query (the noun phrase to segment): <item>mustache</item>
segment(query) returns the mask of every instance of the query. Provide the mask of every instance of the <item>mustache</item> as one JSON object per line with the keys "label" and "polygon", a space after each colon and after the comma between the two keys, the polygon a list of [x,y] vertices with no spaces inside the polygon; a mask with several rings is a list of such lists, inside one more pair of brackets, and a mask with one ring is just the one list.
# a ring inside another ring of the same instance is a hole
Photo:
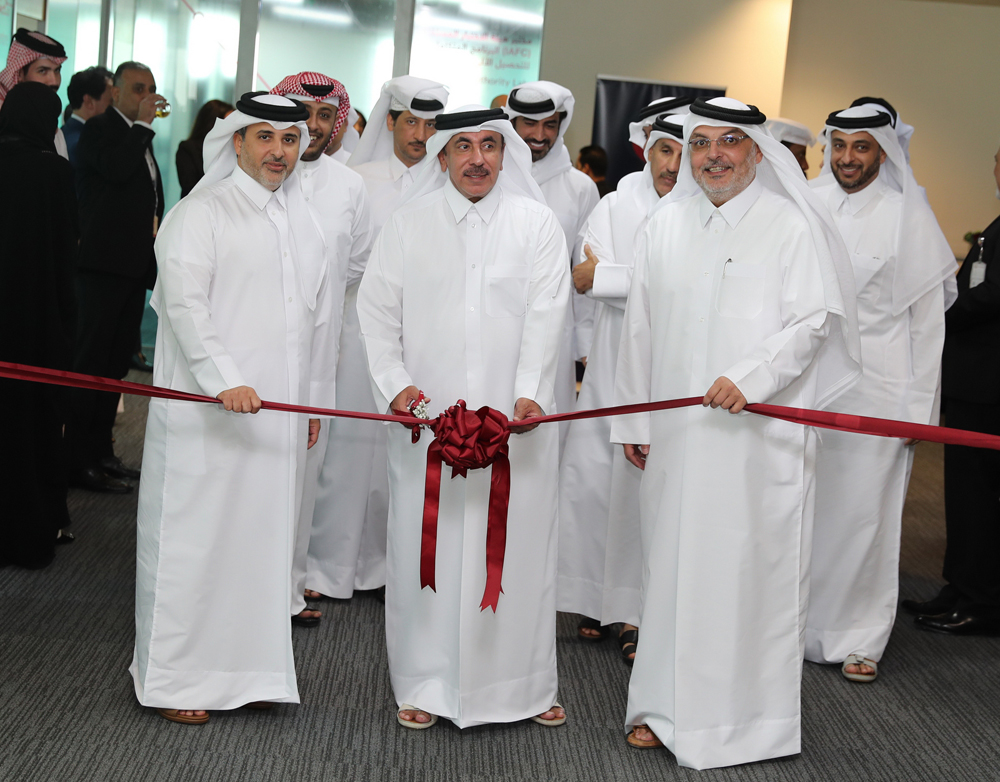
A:
{"label": "mustache", "polygon": [[709,159],[702,165],[701,170],[704,172],[710,168],[719,166],[723,166],[727,168],[734,168],[731,164],[724,162],[720,157],[715,159]]}
{"label": "mustache", "polygon": [[275,163],[280,164],[286,168],[288,164],[286,158],[279,158],[272,154],[266,157],[262,162],[262,165],[270,163]]}
{"label": "mustache", "polygon": [[425,142],[417,140],[413,140],[408,143],[411,145],[422,149],[426,147]]}
{"label": "mustache", "polygon": [[470,166],[463,171],[463,175],[480,176],[485,176],[489,175],[490,171],[489,169],[483,166]]}
{"label": "mustache", "polygon": [[544,145],[550,147],[552,143],[549,139],[544,139],[528,138],[525,143],[532,143]]}

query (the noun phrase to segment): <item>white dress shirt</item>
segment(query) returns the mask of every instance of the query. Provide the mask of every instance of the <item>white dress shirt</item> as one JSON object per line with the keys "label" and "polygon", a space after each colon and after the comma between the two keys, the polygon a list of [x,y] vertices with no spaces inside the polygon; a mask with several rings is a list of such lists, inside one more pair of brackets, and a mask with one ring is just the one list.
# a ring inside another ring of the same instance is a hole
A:
{"label": "white dress shirt", "polygon": [[413,182],[412,170],[399,160],[393,153],[389,158],[366,163],[353,168],[363,178],[368,192],[372,216],[376,231],[380,230],[399,203],[401,196]]}

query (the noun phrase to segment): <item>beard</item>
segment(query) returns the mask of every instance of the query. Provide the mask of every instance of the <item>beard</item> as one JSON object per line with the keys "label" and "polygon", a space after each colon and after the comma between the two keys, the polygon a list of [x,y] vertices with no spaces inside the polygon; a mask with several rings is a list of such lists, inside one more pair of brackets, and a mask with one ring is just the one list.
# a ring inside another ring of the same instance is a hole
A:
{"label": "beard", "polygon": [[716,184],[709,180],[705,168],[716,164],[711,162],[706,163],[704,167],[693,173],[696,181],[706,195],[714,202],[719,199],[724,203],[742,192],[755,178],[756,171],[755,148],[744,162],[743,166],[733,168],[733,175],[731,181],[725,185]]}
{"label": "beard", "polygon": [[272,172],[264,167],[267,163],[280,162],[272,155],[268,155],[259,164],[255,164],[244,146],[238,158],[240,168],[261,185],[270,190],[276,190],[285,180],[289,173],[289,167],[286,162],[279,179],[277,172]]}
{"label": "beard", "polygon": [[848,182],[841,179],[838,166],[831,166],[832,173],[840,186],[846,191],[856,191],[862,188],[874,179],[878,174],[880,170],[880,161],[877,156],[875,160],[870,166],[863,168],[859,177],[853,182]]}
{"label": "beard", "polygon": [[[300,158],[307,162],[318,160],[323,154],[329,145],[332,137],[332,128],[330,133],[316,139],[310,138],[310,145]],[[312,146],[317,143],[317,146]]]}
{"label": "beard", "polygon": [[[537,162],[545,157],[549,152],[551,148],[551,143],[548,143],[543,149],[537,150],[529,146],[529,150],[532,158],[532,163]],[[532,139],[531,141],[538,143],[547,143],[543,140]]]}

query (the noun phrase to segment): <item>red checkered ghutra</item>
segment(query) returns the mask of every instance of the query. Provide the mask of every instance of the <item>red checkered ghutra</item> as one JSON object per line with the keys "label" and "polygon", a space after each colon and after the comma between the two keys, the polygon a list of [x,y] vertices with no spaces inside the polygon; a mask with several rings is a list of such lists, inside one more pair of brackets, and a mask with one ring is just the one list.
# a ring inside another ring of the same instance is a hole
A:
{"label": "red checkered ghutra", "polygon": [[269,92],[272,94],[284,96],[295,95],[311,101],[323,101],[333,98],[338,98],[338,111],[330,143],[337,135],[347,120],[350,109],[350,100],[346,89],[343,84],[336,80],[323,74],[315,72],[302,72],[296,75],[289,76],[284,79]]}

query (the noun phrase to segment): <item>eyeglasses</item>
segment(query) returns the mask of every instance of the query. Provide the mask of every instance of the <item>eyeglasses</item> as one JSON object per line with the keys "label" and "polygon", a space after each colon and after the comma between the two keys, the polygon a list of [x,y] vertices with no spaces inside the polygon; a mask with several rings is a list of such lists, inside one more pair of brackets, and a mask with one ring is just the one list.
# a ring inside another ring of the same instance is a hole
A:
{"label": "eyeglasses", "polygon": [[[734,149],[744,140],[750,137],[746,135],[727,134],[718,138],[714,142],[719,149]],[[692,152],[709,152],[714,140],[702,137],[689,140],[688,144]]]}

